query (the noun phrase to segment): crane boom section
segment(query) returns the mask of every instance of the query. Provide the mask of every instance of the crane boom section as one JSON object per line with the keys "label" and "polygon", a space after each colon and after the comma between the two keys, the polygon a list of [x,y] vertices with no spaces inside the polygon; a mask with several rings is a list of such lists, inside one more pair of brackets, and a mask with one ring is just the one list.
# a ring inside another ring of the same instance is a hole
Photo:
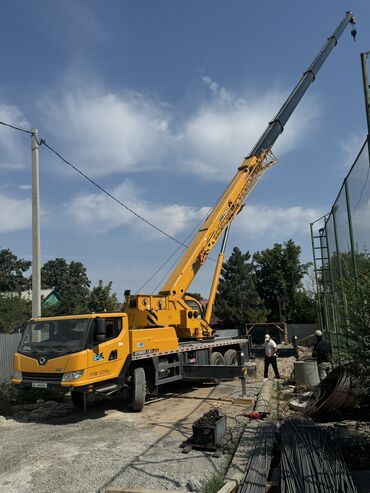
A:
{"label": "crane boom section", "polygon": [[275,160],[267,161],[268,154],[276,140],[283,130],[286,123],[310,85],[315,79],[317,73],[335,45],[348,23],[355,23],[352,13],[348,10],[344,18],[332,35],[328,39],[313,62],[305,72],[275,117],[270,123],[248,156],[243,162],[230,184],[199,230],[197,234],[161,290],[159,294],[168,294],[175,299],[184,295],[198,271],[224,230],[232,221],[243,205],[245,200],[265,171]]}
{"label": "crane boom section", "polygon": [[223,232],[226,227],[234,218],[241,209],[247,196],[250,194],[257,183],[268,167],[274,164],[275,160],[271,158],[268,152],[263,152],[258,156],[254,156],[244,160],[230,184],[216,205],[203,223],[194,239],[175,269],[161,290],[159,294],[169,294],[174,297],[181,297],[186,291],[203,263]]}

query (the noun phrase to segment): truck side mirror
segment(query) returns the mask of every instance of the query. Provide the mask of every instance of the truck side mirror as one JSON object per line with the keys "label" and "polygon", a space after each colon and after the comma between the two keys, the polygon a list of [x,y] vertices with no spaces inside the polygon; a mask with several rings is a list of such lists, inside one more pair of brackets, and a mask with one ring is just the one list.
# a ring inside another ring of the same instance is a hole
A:
{"label": "truck side mirror", "polygon": [[106,323],[105,319],[101,319],[99,318],[97,319],[96,336],[96,341],[99,343],[105,342],[107,333],[106,330]]}

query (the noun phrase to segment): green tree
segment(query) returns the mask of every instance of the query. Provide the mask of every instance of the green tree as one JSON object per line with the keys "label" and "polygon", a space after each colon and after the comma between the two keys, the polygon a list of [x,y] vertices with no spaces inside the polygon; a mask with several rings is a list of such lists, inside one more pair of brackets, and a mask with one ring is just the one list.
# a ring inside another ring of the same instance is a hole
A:
{"label": "green tree", "polygon": [[250,261],[251,256],[248,252],[243,255],[239,248],[234,247],[232,254],[223,266],[215,303],[215,315],[221,319],[225,328],[233,328],[244,329],[247,322],[264,322],[266,319],[266,310],[256,288],[256,282],[252,264]]}
{"label": "green tree", "polygon": [[116,295],[116,293],[111,293],[112,286],[112,282],[109,282],[105,287],[102,280],[99,280],[98,285],[92,289],[89,299],[88,304],[88,311],[94,312],[115,311],[119,309],[120,305]]}
{"label": "green tree", "polygon": [[20,259],[12,253],[10,249],[0,249],[0,292],[17,292],[29,289],[30,287],[30,280],[24,276],[25,272],[31,267],[31,261]]}
{"label": "green tree", "polygon": [[[253,262],[256,275],[258,292],[261,298],[265,300],[265,305],[269,312],[268,321],[278,321],[283,320],[289,322],[301,321],[303,319],[307,321],[307,312],[304,316],[299,313],[299,309],[305,308],[304,304],[308,299],[308,294],[303,291],[302,280],[305,274],[307,274],[310,263],[302,264],[299,259],[301,251],[300,246],[295,244],[291,239],[283,244],[274,243],[273,248],[257,252],[253,256]],[[315,320],[315,310],[312,311],[313,323]]]}
{"label": "green tree", "polygon": [[[339,349],[343,360],[355,364],[370,378],[370,256],[368,252],[355,252],[355,259],[357,270],[356,277],[353,268],[353,260],[350,253],[341,253],[339,257],[342,267],[342,277],[336,278],[336,284],[338,300],[336,304],[337,312],[337,325],[338,331],[341,336],[339,339]],[[347,265],[348,269],[343,273],[343,265]]]}
{"label": "green tree", "polygon": [[90,281],[86,273],[86,269],[82,263],[73,261],[69,263],[64,258],[56,258],[45,263],[41,270],[41,280],[43,289],[54,288],[58,294],[60,301],[56,306],[47,310],[48,314],[58,315],[71,314],[80,314],[88,311],[88,305],[90,297]]}
{"label": "green tree", "polygon": [[301,288],[295,292],[293,302],[291,306],[291,318],[293,323],[311,324],[317,322],[317,301],[315,296],[313,296],[311,292],[303,288]]}
{"label": "green tree", "polygon": [[364,264],[364,272],[358,275],[357,279],[353,277],[344,277],[337,282],[346,302],[338,304],[339,314],[339,327],[340,331],[344,336],[345,341],[340,349],[343,359],[355,363],[360,366],[367,376],[370,377],[370,257],[366,273]]}
{"label": "green tree", "polygon": [[0,294],[0,332],[12,332],[17,331],[25,326],[31,317],[32,307],[31,301],[23,300],[19,294],[10,296],[5,296]]}

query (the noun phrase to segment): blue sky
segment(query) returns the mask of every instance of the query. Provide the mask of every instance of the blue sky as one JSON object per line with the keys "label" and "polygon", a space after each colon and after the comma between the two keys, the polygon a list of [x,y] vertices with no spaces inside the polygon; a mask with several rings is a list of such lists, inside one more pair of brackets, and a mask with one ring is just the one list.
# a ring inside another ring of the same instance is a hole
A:
{"label": "blue sky", "polygon": [[[321,1],[302,2],[193,0],[127,1],[3,1],[2,5],[0,40],[1,77],[0,82],[0,120],[27,128],[37,127],[42,138],[118,198],[160,228],[182,241],[203,217],[227,185],[230,179],[325,41],[341,21],[346,10],[352,9],[357,20],[358,40],[354,44],[348,27],[273,149],[279,161],[262,179],[231,228],[227,256],[235,244],[243,251],[255,252],[291,238],[303,247],[302,260],[312,260],[308,223],[330,210],[343,179],[365,139],[366,128],[359,52],[370,50],[370,6],[367,2]],[[93,283],[111,281],[120,299],[125,288],[135,292],[178,246],[146,226],[102,194],[52,155],[45,147],[40,149],[42,261],[60,257],[83,262]],[[29,135],[0,127],[0,248],[9,248],[20,257],[31,258],[31,159]],[[209,260],[190,287],[207,297],[214,263]],[[164,284],[166,269],[147,286],[148,293]]]}

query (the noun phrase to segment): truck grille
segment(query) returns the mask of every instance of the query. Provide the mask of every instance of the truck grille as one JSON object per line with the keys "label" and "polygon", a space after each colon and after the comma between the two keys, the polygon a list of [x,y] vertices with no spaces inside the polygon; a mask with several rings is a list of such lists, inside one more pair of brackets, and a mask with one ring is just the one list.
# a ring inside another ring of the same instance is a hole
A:
{"label": "truck grille", "polygon": [[24,381],[45,382],[61,382],[63,374],[61,373],[44,373],[26,372],[22,372],[22,380]]}

